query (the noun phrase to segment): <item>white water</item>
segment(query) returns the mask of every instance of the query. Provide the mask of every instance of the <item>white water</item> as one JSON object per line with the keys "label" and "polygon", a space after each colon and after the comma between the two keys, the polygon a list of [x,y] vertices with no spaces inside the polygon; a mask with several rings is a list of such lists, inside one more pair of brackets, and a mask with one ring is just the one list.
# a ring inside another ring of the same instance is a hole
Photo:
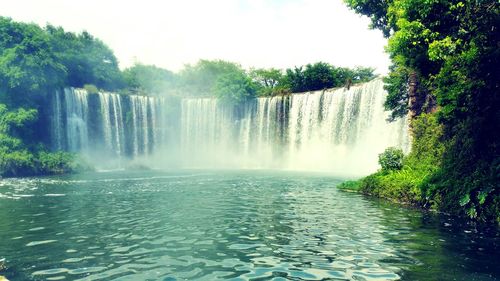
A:
{"label": "white water", "polygon": [[262,168],[325,171],[353,175],[365,175],[378,169],[377,157],[386,147],[394,146],[409,150],[408,124],[406,118],[390,123],[386,121],[389,114],[382,109],[386,94],[380,79],[347,89],[338,89],[256,99],[237,108],[223,104],[219,100],[210,98],[185,98],[178,104],[180,111],[169,115],[167,106],[173,107],[163,99],[143,96],[124,96],[110,93],[88,94],[85,90],[67,89],[62,93],[56,93],[52,106],[52,140],[54,148],[81,152],[97,159],[101,157],[139,159],[146,159],[156,166],[169,162],[185,168]]}
{"label": "white water", "polygon": [[[162,103],[160,99],[142,96],[124,96],[112,93],[89,94],[85,90],[68,88],[64,90],[64,94],[57,91],[54,96],[52,103],[51,128],[52,144],[53,150],[64,150],[81,153],[91,158],[110,160],[118,160],[124,157],[139,157],[146,156],[153,152],[157,143],[158,148],[163,141],[163,128],[159,127],[166,124],[161,119],[165,119],[159,107]],[[155,132],[151,132],[152,128],[155,128]]]}
{"label": "white water", "polygon": [[87,92],[85,90],[77,89],[74,90],[70,89],[64,89],[66,105],[66,120],[67,128],[66,133],[67,145],[67,149],[72,152],[86,151],[88,149],[89,141],[89,134],[88,129],[89,119],[88,121],[89,112],[87,96]]}
{"label": "white water", "polygon": [[376,171],[378,154],[390,146],[402,147],[407,152],[409,148],[409,140],[406,120],[402,119],[392,123],[387,122],[388,113],[382,108],[386,96],[381,79],[372,82],[353,87],[349,90],[339,89],[324,92],[320,91],[297,94],[286,97],[258,98],[256,102],[247,104],[241,110],[241,116],[215,99],[184,99],[182,103],[181,131],[182,137],[181,145],[184,152],[184,166],[189,167],[207,167],[220,166],[230,168],[271,168],[320,171],[332,171],[341,174],[361,175]]}

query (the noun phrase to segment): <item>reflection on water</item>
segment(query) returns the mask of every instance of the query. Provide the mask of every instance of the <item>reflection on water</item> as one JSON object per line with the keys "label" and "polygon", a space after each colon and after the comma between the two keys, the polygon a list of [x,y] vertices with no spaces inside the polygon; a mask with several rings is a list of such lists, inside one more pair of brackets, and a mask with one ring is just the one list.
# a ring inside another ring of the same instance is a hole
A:
{"label": "reflection on water", "polygon": [[0,259],[6,258],[7,269],[0,273],[11,280],[208,280],[228,279],[241,280],[466,280],[493,280],[500,278],[498,230],[481,230],[459,225],[454,221],[353,194],[341,192],[333,187],[341,181],[326,176],[264,171],[226,172],[175,171],[177,172],[105,173],[64,177],[4,180],[0,182]]}

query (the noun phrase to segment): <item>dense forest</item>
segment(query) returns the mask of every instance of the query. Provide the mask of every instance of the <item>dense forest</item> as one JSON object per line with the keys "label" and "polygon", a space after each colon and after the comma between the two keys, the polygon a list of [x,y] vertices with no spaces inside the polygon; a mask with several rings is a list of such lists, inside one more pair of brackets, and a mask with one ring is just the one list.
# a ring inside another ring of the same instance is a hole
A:
{"label": "dense forest", "polygon": [[91,168],[74,154],[59,151],[55,152],[48,151],[46,141],[48,132],[39,128],[47,128],[46,113],[43,106],[57,90],[66,87],[84,88],[89,92],[109,91],[127,95],[131,94],[182,97],[217,97],[231,104],[237,104],[256,97],[289,94],[293,92],[312,91],[364,82],[374,78],[373,69],[361,67],[353,69],[338,67],[322,62],[307,65],[284,70],[274,69],[254,69],[246,70],[236,63],[219,60],[201,60],[193,65],[188,65],[177,73],[151,65],[137,64],[122,71],[118,66],[118,61],[112,50],[100,40],[85,32],[78,34],[64,31],[63,28],[49,25],[43,28],[35,24],[20,23],[4,17],[0,17],[0,176],[18,176],[65,173]]}
{"label": "dense forest", "polygon": [[385,105],[394,118],[410,113],[413,144],[411,153],[406,156],[393,148],[380,155],[381,170],[357,182],[346,183],[343,187],[361,190],[362,192],[416,204],[421,206],[485,221],[495,221],[500,224],[500,126],[499,61],[500,49],[498,44],[500,16],[500,6],[497,0],[438,1],[401,0],[377,1],[373,0],[346,0],[347,4],[357,12],[370,17],[373,28],[381,29],[389,41],[387,49],[393,63],[390,74],[384,79],[389,95]]}

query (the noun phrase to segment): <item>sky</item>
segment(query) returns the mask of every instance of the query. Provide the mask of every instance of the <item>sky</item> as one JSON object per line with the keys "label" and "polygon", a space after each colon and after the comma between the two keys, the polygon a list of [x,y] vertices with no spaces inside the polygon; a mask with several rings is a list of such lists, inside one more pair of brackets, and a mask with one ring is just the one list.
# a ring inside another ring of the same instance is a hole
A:
{"label": "sky", "polygon": [[284,69],[321,61],[344,67],[366,66],[375,68],[378,74],[387,74],[390,61],[384,50],[387,41],[379,30],[369,30],[369,18],[359,16],[352,11],[340,0],[150,0],[87,0],[83,1],[71,0],[0,0],[0,15],[24,22],[32,22],[44,26],[48,23],[63,27],[66,31],[80,32],[85,30],[103,41],[113,50],[119,61],[121,68],[127,68],[137,62],[159,66],[176,72],[186,64],[194,64],[200,59],[221,59],[239,63],[244,67],[268,68],[272,67]]}

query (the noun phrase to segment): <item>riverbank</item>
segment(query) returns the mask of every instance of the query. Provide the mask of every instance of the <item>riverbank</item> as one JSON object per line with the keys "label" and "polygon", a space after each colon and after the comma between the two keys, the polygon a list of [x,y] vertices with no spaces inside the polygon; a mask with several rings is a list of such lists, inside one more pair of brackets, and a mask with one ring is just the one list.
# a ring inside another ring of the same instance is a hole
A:
{"label": "riverbank", "polygon": [[[48,152],[44,150],[33,152],[27,149],[23,149],[11,151],[3,149],[5,150],[0,150],[0,178],[22,177],[33,176],[44,176],[68,174],[72,174],[87,171],[92,171],[93,167],[78,155],[72,153],[59,151],[57,152]],[[6,148],[0,145],[0,149]]]}
{"label": "riverbank", "polygon": [[467,186],[459,186],[444,173],[442,169],[446,143],[442,142],[443,127],[438,122],[436,114],[423,114],[412,121],[413,140],[411,152],[402,158],[399,167],[381,169],[375,173],[355,181],[347,181],[337,186],[341,190],[360,193],[385,199],[403,204],[415,206],[425,209],[433,210],[467,218],[471,220],[483,223],[500,225],[500,198],[493,185],[489,186],[485,184],[482,191],[475,193],[467,193]]}

